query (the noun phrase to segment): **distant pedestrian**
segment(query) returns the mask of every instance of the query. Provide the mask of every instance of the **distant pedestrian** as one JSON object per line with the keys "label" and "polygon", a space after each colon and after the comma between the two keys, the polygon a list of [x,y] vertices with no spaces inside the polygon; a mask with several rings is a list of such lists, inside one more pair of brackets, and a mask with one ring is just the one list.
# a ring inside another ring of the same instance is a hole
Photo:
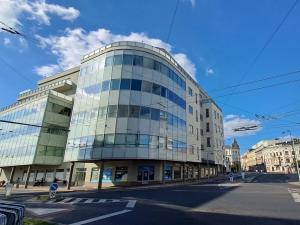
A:
{"label": "distant pedestrian", "polygon": [[230,182],[233,182],[234,177],[232,172],[231,174],[230,172],[229,176]]}

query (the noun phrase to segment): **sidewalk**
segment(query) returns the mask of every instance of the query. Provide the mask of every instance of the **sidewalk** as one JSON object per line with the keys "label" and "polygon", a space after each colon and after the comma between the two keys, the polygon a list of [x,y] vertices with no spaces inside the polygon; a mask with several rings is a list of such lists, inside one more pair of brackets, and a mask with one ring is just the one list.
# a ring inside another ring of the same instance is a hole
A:
{"label": "sidewalk", "polygon": [[[223,175],[221,176],[211,178],[208,180],[207,178],[203,178],[199,180],[182,182],[170,183],[160,184],[156,184],[150,185],[152,184],[136,186],[116,187],[104,187],[103,186],[102,191],[115,191],[136,190],[149,189],[167,187],[186,185],[191,184],[205,184],[214,182],[218,182],[225,181],[229,178]],[[12,193],[15,194],[37,194],[48,193],[49,191],[49,186],[37,187],[30,186],[26,189],[21,185],[18,189],[14,187]],[[72,192],[82,192],[89,191],[87,192],[99,191],[95,188],[88,187],[82,186],[78,186],[80,187],[72,187],[70,191],[65,187],[61,188],[58,188],[58,192],[62,193],[65,192],[65,193]],[[0,195],[5,193],[4,192],[4,188],[0,188]]]}

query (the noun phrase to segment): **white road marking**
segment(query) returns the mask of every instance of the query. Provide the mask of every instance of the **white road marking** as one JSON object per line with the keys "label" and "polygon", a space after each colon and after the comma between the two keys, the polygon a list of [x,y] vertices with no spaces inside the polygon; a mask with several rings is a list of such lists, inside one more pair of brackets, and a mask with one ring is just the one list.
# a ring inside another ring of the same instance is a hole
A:
{"label": "white road marking", "polygon": [[54,213],[64,211],[68,209],[60,208],[27,208],[25,209],[33,213],[33,214],[40,215],[38,216],[43,215]]}
{"label": "white road marking", "polygon": [[294,200],[294,201],[298,203],[299,202],[300,204],[300,189],[291,189],[289,188],[288,190]]}
{"label": "white road marking", "polygon": [[91,198],[92,199],[87,199],[87,200],[83,202],[85,203],[91,203],[95,200]]}
{"label": "white road marking", "polygon": [[127,200],[128,202],[126,206],[126,208],[134,208],[136,203],[136,200]]}
{"label": "white road marking", "polygon": [[69,204],[74,204],[78,203],[83,199],[81,198],[74,198],[76,199],[70,202],[67,203]]}
{"label": "white road marking", "polygon": [[71,225],[81,225],[97,221],[105,219],[111,217],[119,215],[132,211],[133,210],[129,210],[125,209],[127,210],[123,210],[108,214],[100,216],[85,220],[70,224]]}
{"label": "white road marking", "polygon": [[131,199],[106,199],[88,198],[73,198],[69,197],[71,198],[66,198],[60,201],[56,202],[53,201],[53,200],[46,202],[49,204],[56,204],[54,203],[61,204],[78,204],[76,203],[85,204],[89,204],[94,203],[92,204],[107,203],[127,203],[126,208],[134,208],[136,204],[137,200]]}
{"label": "white road marking", "polygon": [[65,203],[70,200],[74,198],[69,197],[67,198],[66,198],[61,201],[57,202],[57,203],[61,204]]}

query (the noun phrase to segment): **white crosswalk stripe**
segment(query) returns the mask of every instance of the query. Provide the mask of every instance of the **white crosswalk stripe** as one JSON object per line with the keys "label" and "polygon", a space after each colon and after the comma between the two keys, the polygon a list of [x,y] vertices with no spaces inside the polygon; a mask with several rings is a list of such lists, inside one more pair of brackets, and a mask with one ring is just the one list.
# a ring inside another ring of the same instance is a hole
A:
{"label": "white crosswalk stripe", "polygon": [[288,190],[295,202],[300,203],[300,189],[293,189],[289,188]]}
{"label": "white crosswalk stripe", "polygon": [[55,201],[57,200],[53,200],[46,202],[49,204],[92,204],[111,203],[127,203],[126,208],[134,208],[136,203],[136,200],[114,199],[106,199],[88,198],[76,198],[68,197],[61,200]]}

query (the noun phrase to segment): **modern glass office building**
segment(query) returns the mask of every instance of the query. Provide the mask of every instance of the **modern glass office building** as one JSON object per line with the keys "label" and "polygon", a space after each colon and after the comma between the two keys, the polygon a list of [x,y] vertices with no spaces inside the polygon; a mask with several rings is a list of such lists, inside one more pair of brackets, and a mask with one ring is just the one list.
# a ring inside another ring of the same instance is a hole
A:
{"label": "modern glass office building", "polygon": [[[198,133],[198,146],[193,146],[189,149],[187,126],[188,115],[187,92],[187,83],[194,87],[197,96],[199,87],[171,56],[164,50],[141,43],[131,42],[119,42],[97,50],[82,59],[75,98],[67,145],[64,160],[68,162],[85,162],[85,168],[77,168],[76,179],[81,179],[85,182],[98,182],[98,176],[94,178],[101,168],[100,162],[104,162],[104,172],[105,182],[113,184],[158,181],[166,180],[183,179],[185,173],[188,178],[195,178],[198,173],[198,166],[202,161],[200,149],[201,143]],[[201,112],[199,100],[197,112]],[[200,120],[195,123],[200,124]]]}
{"label": "modern glass office building", "polygon": [[[222,111],[209,96],[173,58],[170,54],[163,49],[136,42],[117,42],[94,51],[83,57],[76,80],[76,87],[72,93],[62,92],[70,101],[70,105],[65,106],[72,111],[70,123],[63,128],[68,128],[68,137],[60,157],[60,164],[64,154],[64,166],[70,169],[70,185],[86,185],[96,186],[102,182],[106,185],[117,185],[139,183],[160,182],[189,179],[198,179],[207,175],[217,175],[217,163],[222,168],[223,136]],[[31,137],[33,145],[25,144],[27,148],[32,149],[30,156],[31,164],[40,159],[39,152],[44,152],[44,161],[49,161],[46,157],[48,148],[41,147],[39,136],[43,128],[36,127],[31,129],[37,133],[36,138]],[[35,123],[44,127],[44,120],[47,116],[49,101],[45,100],[39,107],[39,113],[32,114],[33,120],[27,123]],[[12,148],[9,143],[1,140],[0,144],[4,143]],[[1,166],[11,165],[10,160]],[[15,116],[8,119],[15,122]],[[66,79],[60,74],[59,79]],[[53,137],[48,137],[51,142]],[[58,79],[55,75],[53,80]]]}

